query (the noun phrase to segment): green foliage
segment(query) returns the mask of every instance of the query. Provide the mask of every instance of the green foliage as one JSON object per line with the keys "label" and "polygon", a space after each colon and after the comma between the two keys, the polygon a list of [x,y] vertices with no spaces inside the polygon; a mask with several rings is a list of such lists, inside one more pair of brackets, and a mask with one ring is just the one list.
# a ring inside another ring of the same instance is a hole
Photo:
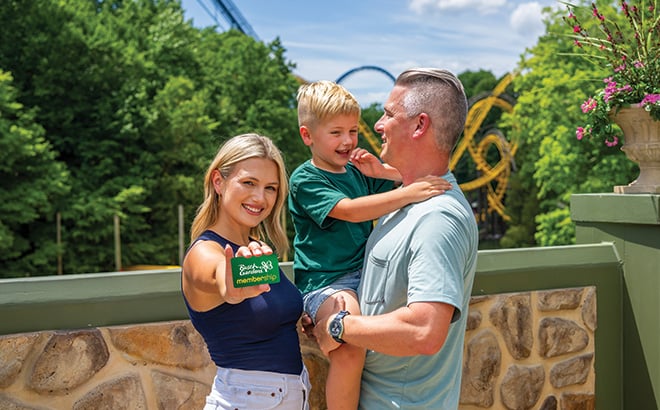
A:
{"label": "green foliage", "polygon": [[362,108],[361,114],[362,118],[368,127],[373,130],[376,122],[382,117],[383,113],[383,103],[372,103],[367,107]]}
{"label": "green foliage", "polygon": [[557,208],[549,212],[539,215],[536,219],[538,226],[538,230],[535,236],[538,245],[543,246],[551,246],[573,244],[575,243],[575,226],[570,217],[570,210],[567,208]]}
{"label": "green foliage", "polygon": [[56,205],[69,192],[69,176],[64,165],[56,160],[56,154],[49,143],[44,137],[44,129],[34,121],[33,112],[24,108],[16,99],[16,91],[12,85],[12,78],[10,74],[0,70],[0,199],[0,254],[4,256],[0,261],[0,272],[7,277],[56,273],[56,263],[58,251],[55,241],[56,237],[54,220]]}
{"label": "green foliage", "polygon": [[498,81],[492,72],[484,70],[474,71],[470,71],[468,70],[458,75],[465,89],[468,98],[471,99],[483,93],[490,93],[495,87]]}
{"label": "green foliage", "polygon": [[[506,212],[511,218],[506,231],[499,241],[502,248],[511,248],[530,247],[535,245],[534,235],[536,228],[534,222],[535,217],[539,211],[539,204],[536,198],[536,188],[532,179],[525,177],[518,167],[518,172],[513,173],[509,179],[509,187],[506,199]],[[516,163],[520,163],[517,159]]]}
{"label": "green foliage", "polygon": [[[575,129],[581,120],[580,104],[600,86],[605,73],[599,68],[572,53],[572,41],[562,34],[566,28],[562,20],[563,10],[547,16],[546,33],[520,63],[520,74],[514,80],[515,91],[519,96],[512,114],[504,116],[503,124],[511,130],[509,134],[519,142],[519,148],[516,155],[517,173],[517,183],[511,185],[506,206],[511,206],[511,199],[517,197],[537,203],[531,209],[537,208],[536,218],[523,217],[522,207],[516,206],[521,215],[509,227],[526,226],[515,231],[518,238],[521,232],[534,232],[534,239],[522,242],[549,245],[570,244],[574,242],[574,227],[570,219],[568,207],[571,193],[582,193],[612,191],[613,186],[628,183],[634,179],[636,166],[617,148],[602,147],[602,141],[576,141]],[[507,243],[519,242],[507,237]]]}
{"label": "green foliage", "polygon": [[[279,38],[266,45],[233,30],[221,34],[210,29],[198,30],[185,21],[177,0],[143,0],[96,2],[85,0],[4,0],[0,13],[0,259],[0,276],[56,274],[58,255],[62,255],[65,274],[115,270],[114,217],[120,217],[122,264],[179,264],[178,205],[183,205],[186,230],[202,197],[202,177],[219,144],[231,136],[246,132],[257,132],[270,136],[282,150],[289,172],[310,156],[298,134],[295,105],[298,84]],[[604,192],[634,179],[636,166],[616,148],[603,147],[598,140],[576,141],[574,130],[581,120],[580,103],[602,85],[603,71],[572,53],[572,43],[563,34],[562,12],[548,17],[547,33],[522,61],[513,87],[518,100],[511,115],[492,112],[483,125],[495,125],[520,143],[505,205],[512,221],[500,244],[506,247],[567,244],[574,242],[574,229],[567,206],[572,192]],[[493,89],[498,80],[484,70],[460,74],[470,98]],[[375,104],[362,111],[370,128],[381,115],[382,106]],[[469,159],[457,171],[463,181],[474,178]],[[56,244],[56,214],[61,214],[63,245]]]}
{"label": "green foliage", "polygon": [[[5,270],[21,274],[53,274],[56,260],[54,213],[61,212],[65,274],[115,270],[114,216],[120,216],[122,264],[179,264],[177,206],[184,205],[186,230],[203,195],[201,186],[205,169],[222,141],[241,132],[257,132],[270,136],[282,150],[290,170],[309,156],[296,131],[295,95],[298,85],[279,40],[264,44],[234,31],[223,33],[193,28],[184,18],[178,1],[146,0],[104,2],[35,0],[31,2],[7,0],[0,9],[0,67],[13,73],[18,102],[31,109],[36,124],[26,128],[25,149],[39,144],[42,167],[61,167],[39,175],[53,185],[46,188],[33,184],[32,193],[20,192],[15,184],[2,193],[2,203],[32,211],[33,215],[19,218],[4,212],[0,234],[11,239],[16,255],[2,260]],[[20,206],[13,196],[43,205]],[[0,129],[2,141],[11,136],[8,125]],[[38,248],[33,244],[35,233],[44,235]]]}
{"label": "green foliage", "polygon": [[[371,132],[376,142],[378,149],[380,149],[380,144],[381,140],[379,134],[375,132],[374,127],[376,123],[383,115],[383,107],[382,103],[373,103],[367,107],[362,108],[361,113],[361,117],[367,127]],[[365,149],[374,154],[378,155],[377,151],[365,137],[364,139],[361,133],[358,142],[358,146]]]}

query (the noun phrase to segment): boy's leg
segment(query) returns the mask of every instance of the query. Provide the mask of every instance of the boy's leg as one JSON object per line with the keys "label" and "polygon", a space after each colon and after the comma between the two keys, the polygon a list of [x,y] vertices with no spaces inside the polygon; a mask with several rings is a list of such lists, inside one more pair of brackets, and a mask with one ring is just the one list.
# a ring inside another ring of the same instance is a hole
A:
{"label": "boy's leg", "polygon": [[[341,410],[348,409],[353,410],[357,409],[360,392],[361,375],[365,360],[365,349],[348,344],[344,344],[330,353],[329,358],[330,364],[326,384],[326,399],[328,410]],[[353,314],[360,314],[359,305],[356,294],[352,291],[344,290],[335,293],[327,298],[320,306],[316,316],[320,318],[325,317],[333,312],[336,298],[341,295],[346,303],[346,309]]]}

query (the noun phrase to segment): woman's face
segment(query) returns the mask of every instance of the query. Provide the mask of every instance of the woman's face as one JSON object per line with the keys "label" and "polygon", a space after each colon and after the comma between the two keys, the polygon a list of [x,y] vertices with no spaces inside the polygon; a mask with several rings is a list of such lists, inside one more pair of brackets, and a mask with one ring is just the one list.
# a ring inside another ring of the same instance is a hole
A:
{"label": "woman's face", "polygon": [[219,201],[221,209],[220,216],[221,221],[239,229],[252,228],[256,226],[269,216],[277,200],[279,188],[279,174],[277,165],[273,160],[262,158],[250,158],[236,164],[231,174],[226,178],[222,178],[218,170],[214,172],[213,179],[215,188],[220,197]]}

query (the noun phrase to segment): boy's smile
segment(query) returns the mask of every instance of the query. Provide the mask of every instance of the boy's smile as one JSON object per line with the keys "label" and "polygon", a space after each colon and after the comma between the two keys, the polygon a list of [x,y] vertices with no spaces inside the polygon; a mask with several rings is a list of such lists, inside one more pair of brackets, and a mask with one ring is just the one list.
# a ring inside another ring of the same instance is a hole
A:
{"label": "boy's smile", "polygon": [[345,172],[345,166],[349,161],[351,152],[357,147],[359,115],[338,115],[322,121],[313,127],[302,126],[300,130],[305,144],[309,146],[312,154],[312,164],[318,168],[331,172],[337,173],[341,173]]}

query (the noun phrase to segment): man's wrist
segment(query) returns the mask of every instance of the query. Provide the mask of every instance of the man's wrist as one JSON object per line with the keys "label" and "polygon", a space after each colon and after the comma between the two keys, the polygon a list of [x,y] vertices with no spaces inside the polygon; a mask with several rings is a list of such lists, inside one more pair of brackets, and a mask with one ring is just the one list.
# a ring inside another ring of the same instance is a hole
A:
{"label": "man's wrist", "polygon": [[344,333],[344,323],[343,318],[351,313],[345,310],[341,310],[343,311],[338,312],[336,316],[329,322],[327,331],[334,340],[339,343],[346,343],[343,339]]}

